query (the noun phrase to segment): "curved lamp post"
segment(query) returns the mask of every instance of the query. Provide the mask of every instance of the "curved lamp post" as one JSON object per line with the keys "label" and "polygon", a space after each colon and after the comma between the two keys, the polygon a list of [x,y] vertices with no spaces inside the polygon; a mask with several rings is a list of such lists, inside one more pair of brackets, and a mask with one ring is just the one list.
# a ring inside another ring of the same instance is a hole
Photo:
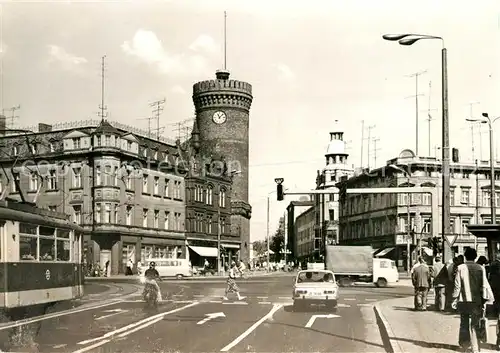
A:
{"label": "curved lamp post", "polygon": [[451,247],[447,245],[446,235],[450,234],[450,160],[448,104],[448,88],[447,65],[447,50],[444,45],[444,41],[442,37],[422,34],[404,33],[406,34],[386,34],[381,37],[385,40],[392,41],[397,41],[400,45],[409,46],[420,40],[433,39],[441,40],[443,46],[441,58],[442,64],[442,230],[443,252],[443,263],[452,258]]}

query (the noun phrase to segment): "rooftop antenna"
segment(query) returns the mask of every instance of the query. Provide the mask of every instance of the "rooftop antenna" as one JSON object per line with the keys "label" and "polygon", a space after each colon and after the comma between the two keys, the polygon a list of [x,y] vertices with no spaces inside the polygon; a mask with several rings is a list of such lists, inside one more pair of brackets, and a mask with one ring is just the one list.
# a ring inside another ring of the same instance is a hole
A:
{"label": "rooftop antenna", "polygon": [[418,80],[419,76],[425,73],[427,73],[427,70],[422,70],[424,71],[417,72],[410,75],[407,75],[407,77],[414,77],[415,79],[415,89],[416,91],[414,96],[409,96],[411,97],[415,97],[415,107],[416,121],[415,119],[416,125],[415,136],[416,138],[415,143],[415,153],[418,157],[419,155],[419,114],[418,101],[418,97],[423,95],[418,93]]}
{"label": "rooftop antenna", "polygon": [[105,122],[104,121],[107,116],[107,112],[106,114],[105,112],[107,108],[104,104],[105,83],[105,60],[106,56],[105,54],[102,58],[101,71],[101,103],[99,107],[101,111],[97,115],[101,117],[101,122]]}
{"label": "rooftop antenna", "polygon": [[435,108],[431,109],[431,91],[432,83],[433,82],[429,81],[429,85],[428,102],[427,116],[428,128],[428,156],[431,157],[431,122],[434,120],[430,112],[432,111],[436,111],[439,109]]}
{"label": "rooftop antenna", "polygon": [[158,142],[160,139],[160,132],[163,128],[160,128],[160,115],[161,113],[164,109],[163,105],[165,104],[166,100],[166,98],[150,103],[150,107],[154,108],[152,112],[154,115],[153,119],[155,119],[157,127],[156,126],[157,137],[156,135]]}
{"label": "rooftop antenna", "polygon": [[[476,122],[471,122],[470,126],[471,132],[471,145],[472,159],[474,162],[475,158],[475,144],[474,137],[475,131],[474,126],[478,123]],[[480,102],[471,102],[470,104],[469,102],[470,112],[470,119],[474,119],[473,110],[473,106],[477,104],[480,104]],[[482,149],[482,142],[481,135],[480,136],[480,146]],[[481,125],[479,123],[479,133],[481,134]],[[482,156],[482,152],[480,149],[481,154]]]}
{"label": "rooftop antenna", "polygon": [[227,13],[228,12],[224,11],[224,51],[224,63],[223,68],[226,72],[227,68]]}

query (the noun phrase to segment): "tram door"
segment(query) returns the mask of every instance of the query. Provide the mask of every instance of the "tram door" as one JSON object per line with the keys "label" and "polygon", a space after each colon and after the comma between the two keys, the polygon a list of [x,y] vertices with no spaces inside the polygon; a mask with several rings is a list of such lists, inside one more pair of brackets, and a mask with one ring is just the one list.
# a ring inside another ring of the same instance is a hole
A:
{"label": "tram door", "polygon": [[76,282],[73,287],[74,293],[73,292],[74,297],[79,297],[83,296],[83,284],[84,278],[83,267],[83,263],[82,244],[83,240],[81,234],[75,232],[73,248],[74,254],[73,262],[75,267],[75,272],[76,270],[75,276]]}

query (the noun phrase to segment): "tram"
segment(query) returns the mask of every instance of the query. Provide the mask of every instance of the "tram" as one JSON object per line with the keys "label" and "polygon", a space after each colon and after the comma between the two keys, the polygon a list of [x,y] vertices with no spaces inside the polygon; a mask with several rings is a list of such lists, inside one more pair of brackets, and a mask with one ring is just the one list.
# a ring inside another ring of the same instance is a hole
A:
{"label": "tram", "polygon": [[5,313],[33,306],[42,306],[47,307],[56,302],[71,300],[82,296],[84,276],[82,258],[83,228],[68,220],[66,215],[48,210],[38,208],[32,204],[7,200],[0,202],[0,311]]}

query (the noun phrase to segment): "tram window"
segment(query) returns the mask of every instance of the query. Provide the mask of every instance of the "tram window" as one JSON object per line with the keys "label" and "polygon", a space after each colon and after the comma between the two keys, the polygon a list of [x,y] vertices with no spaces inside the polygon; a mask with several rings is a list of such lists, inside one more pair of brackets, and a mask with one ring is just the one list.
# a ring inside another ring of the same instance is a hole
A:
{"label": "tram window", "polygon": [[66,240],[57,239],[57,244],[56,248],[57,254],[56,260],[59,261],[70,261],[70,241]]}
{"label": "tram window", "polygon": [[68,230],[62,229],[58,229],[57,232],[57,237],[60,238],[65,238],[69,239],[70,237],[70,231]]}
{"label": "tram window", "polygon": [[30,234],[37,235],[37,226],[35,225],[30,224],[26,223],[20,223],[19,226],[19,232],[23,234]]}
{"label": "tram window", "polygon": [[39,235],[44,236],[54,236],[55,234],[55,228],[49,227],[40,226],[39,233]]}
{"label": "tram window", "polygon": [[55,255],[55,239],[40,238],[40,261],[54,261]]}
{"label": "tram window", "polygon": [[19,238],[20,238],[20,248],[19,246],[20,254],[20,258],[21,260],[30,261],[35,261],[37,260],[36,255],[37,257],[37,238],[34,237],[24,236],[21,235]]}

